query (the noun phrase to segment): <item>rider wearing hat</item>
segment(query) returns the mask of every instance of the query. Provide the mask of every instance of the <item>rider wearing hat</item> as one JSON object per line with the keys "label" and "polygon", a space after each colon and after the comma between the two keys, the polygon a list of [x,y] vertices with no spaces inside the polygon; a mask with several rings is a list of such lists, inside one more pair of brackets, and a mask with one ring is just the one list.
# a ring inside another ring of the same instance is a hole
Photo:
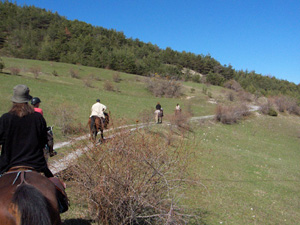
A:
{"label": "rider wearing hat", "polygon": [[53,175],[48,168],[44,155],[43,149],[47,142],[47,126],[44,117],[39,113],[35,113],[34,109],[27,103],[33,98],[29,94],[29,88],[25,85],[18,85],[14,87],[14,94],[11,100],[13,102],[13,106],[9,112],[2,115],[0,119],[0,145],[2,145],[2,149],[0,159],[0,174],[15,166],[27,166],[44,173],[48,177],[53,177]]}
{"label": "rider wearing hat", "polygon": [[[8,113],[3,114],[0,118],[0,145],[2,146],[0,160],[0,175],[12,168],[28,168],[35,171],[44,173],[46,177],[50,177],[54,179],[52,172],[49,170],[44,154],[43,150],[47,142],[47,126],[44,117],[39,113],[35,112],[33,108],[28,103],[33,97],[29,95],[30,89],[25,85],[21,84],[14,87],[13,92],[13,96],[11,100],[13,103],[12,107]],[[62,213],[68,209],[68,202],[58,198],[59,202],[64,205],[60,209]]]}
{"label": "rider wearing hat", "polygon": [[36,97],[33,97],[31,100],[31,105],[33,105],[35,113],[36,112],[38,112],[42,114],[43,116],[43,111],[40,107],[39,109],[39,106],[41,102],[40,98]]}

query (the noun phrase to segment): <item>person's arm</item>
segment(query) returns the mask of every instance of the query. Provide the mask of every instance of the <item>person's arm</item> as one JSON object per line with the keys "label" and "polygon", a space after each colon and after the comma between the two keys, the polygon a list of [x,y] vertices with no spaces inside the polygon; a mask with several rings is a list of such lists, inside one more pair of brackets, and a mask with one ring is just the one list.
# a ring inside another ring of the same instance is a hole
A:
{"label": "person's arm", "polygon": [[3,117],[4,116],[0,117],[0,144],[1,146],[4,142],[4,126]]}

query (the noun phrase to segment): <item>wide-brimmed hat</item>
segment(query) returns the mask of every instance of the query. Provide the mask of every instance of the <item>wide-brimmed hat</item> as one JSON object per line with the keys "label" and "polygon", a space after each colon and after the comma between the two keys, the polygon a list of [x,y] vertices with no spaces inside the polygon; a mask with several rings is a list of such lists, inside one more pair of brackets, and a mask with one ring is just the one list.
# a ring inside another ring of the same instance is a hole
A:
{"label": "wide-brimmed hat", "polygon": [[26,85],[20,84],[13,88],[13,97],[11,99],[12,102],[19,103],[25,103],[31,100],[32,98],[31,94],[30,96],[29,94],[30,90],[29,89]]}

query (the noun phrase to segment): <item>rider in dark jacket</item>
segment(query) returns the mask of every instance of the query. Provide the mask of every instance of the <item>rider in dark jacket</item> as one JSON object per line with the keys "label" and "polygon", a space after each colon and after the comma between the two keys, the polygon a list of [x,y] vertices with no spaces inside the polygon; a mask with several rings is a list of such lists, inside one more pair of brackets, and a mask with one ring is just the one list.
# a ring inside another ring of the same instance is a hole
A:
{"label": "rider in dark jacket", "polygon": [[159,102],[158,102],[156,106],[156,110],[161,110],[161,106]]}
{"label": "rider in dark jacket", "polygon": [[47,128],[46,121],[40,113],[34,112],[33,108],[28,103],[32,98],[29,94],[29,88],[25,85],[17,85],[14,89],[14,94],[12,98],[13,105],[10,111],[2,115],[0,119],[0,145],[2,145],[0,160],[0,173],[6,172],[10,167],[21,166],[31,167],[37,171],[42,172],[48,177],[53,177],[53,175],[48,168],[44,155],[43,149],[47,141]]}
{"label": "rider in dark jacket", "polygon": [[60,191],[57,191],[57,196],[60,213],[67,211],[69,203],[62,183],[55,177],[49,169],[44,155],[44,148],[47,142],[47,127],[45,119],[39,112],[35,112],[33,108],[28,103],[32,98],[29,94],[29,88],[25,85],[18,85],[14,87],[14,94],[12,98],[13,105],[10,111],[2,115],[0,119],[0,145],[2,146],[0,160],[0,175],[10,169],[10,168],[19,166],[32,168],[39,172],[43,172],[47,178],[48,176]]}

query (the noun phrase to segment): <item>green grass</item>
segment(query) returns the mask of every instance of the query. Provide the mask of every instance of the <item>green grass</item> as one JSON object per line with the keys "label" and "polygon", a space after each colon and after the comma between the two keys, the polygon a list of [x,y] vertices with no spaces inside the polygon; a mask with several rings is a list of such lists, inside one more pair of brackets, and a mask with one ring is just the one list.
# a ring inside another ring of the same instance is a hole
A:
{"label": "green grass", "polygon": [[[190,164],[191,179],[199,180],[202,185],[186,188],[186,195],[190,198],[182,200],[183,203],[201,213],[206,224],[298,224],[300,217],[300,147],[300,117],[289,116],[281,114],[277,117],[259,116],[253,116],[235,125],[226,125],[210,122],[195,124],[195,131],[187,141],[190,142],[195,141],[195,154]],[[2,57],[6,67],[17,67],[22,68],[21,74],[17,76],[10,75],[7,69],[0,73],[0,102],[0,114],[7,112],[11,106],[12,88],[18,84],[25,84],[30,87],[31,95],[40,97],[42,101],[41,107],[49,125],[54,125],[55,142],[68,139],[61,134],[55,113],[59,109],[66,107],[74,116],[74,123],[86,124],[90,113],[90,108],[97,98],[101,99],[111,112],[113,119],[124,118],[128,123],[132,123],[139,118],[140,112],[154,108],[157,102],[160,102],[164,109],[165,115],[173,114],[175,106],[178,102],[184,111],[190,105],[195,116],[208,115],[213,114],[216,105],[208,103],[209,97],[203,93],[203,85],[189,82],[183,82],[184,94],[181,98],[158,98],[151,95],[146,89],[143,77],[124,73],[120,73],[121,83],[112,82],[114,71],[61,63],[37,61]],[[210,86],[207,91],[212,92],[212,97],[222,102],[226,102],[225,89],[218,87]],[[63,219],[81,218],[85,217],[80,212],[83,206],[72,205],[72,209],[63,215]],[[103,86],[106,80],[111,81],[118,91],[113,92],[104,90]],[[37,79],[27,70],[36,66],[41,67],[42,72]],[[93,88],[85,86],[83,80],[91,74],[98,79],[93,80]],[[80,79],[71,78],[69,72],[71,68],[79,71]],[[64,148],[59,150],[61,154],[58,158],[68,153],[73,148]],[[58,73],[57,78],[51,74],[54,70]],[[55,160],[53,156],[50,161]],[[191,92],[192,87],[195,91]]]}
{"label": "green grass", "polygon": [[193,199],[184,203],[199,209],[205,213],[203,220],[210,224],[298,224],[300,217],[300,163],[300,154],[299,150],[300,142],[300,117],[281,116],[278,118],[263,116],[251,118],[236,125],[207,124],[196,131],[196,138],[200,143],[197,148],[191,171],[206,188],[200,187],[193,187],[185,192]]}
{"label": "green grass", "polygon": [[[212,114],[215,106],[207,103],[205,95],[199,92],[195,97],[188,100],[186,97],[190,96],[189,89],[185,89],[184,95],[179,99],[173,98],[159,98],[154,96],[146,90],[146,85],[144,81],[145,77],[138,76],[124,73],[120,73],[121,83],[114,83],[112,78],[115,71],[70,64],[32,60],[2,57],[5,67],[3,73],[0,73],[0,83],[1,93],[0,100],[2,103],[0,107],[0,114],[7,112],[11,106],[11,97],[13,93],[12,88],[18,84],[25,84],[29,86],[31,95],[39,97],[42,101],[41,106],[48,125],[55,125],[54,132],[57,140],[63,140],[64,138],[60,131],[56,113],[58,109],[66,108],[72,112],[74,123],[86,124],[90,113],[90,108],[97,98],[100,98],[102,103],[106,105],[111,113],[113,119],[125,118],[129,121],[133,122],[139,118],[139,114],[144,110],[153,109],[158,101],[164,109],[165,114],[172,114],[178,102],[183,110],[190,104],[196,116],[203,115]],[[36,80],[33,74],[27,71],[32,67],[41,67],[41,73]],[[92,74],[95,78],[92,83],[93,88],[88,87],[84,84],[84,80]],[[111,81],[114,86],[116,91],[106,91],[103,84],[107,81]],[[20,75],[11,75],[8,68],[17,67],[21,69]],[[77,70],[80,79],[72,78],[70,74],[70,69]],[[52,73],[55,70],[59,76],[53,76]]]}

